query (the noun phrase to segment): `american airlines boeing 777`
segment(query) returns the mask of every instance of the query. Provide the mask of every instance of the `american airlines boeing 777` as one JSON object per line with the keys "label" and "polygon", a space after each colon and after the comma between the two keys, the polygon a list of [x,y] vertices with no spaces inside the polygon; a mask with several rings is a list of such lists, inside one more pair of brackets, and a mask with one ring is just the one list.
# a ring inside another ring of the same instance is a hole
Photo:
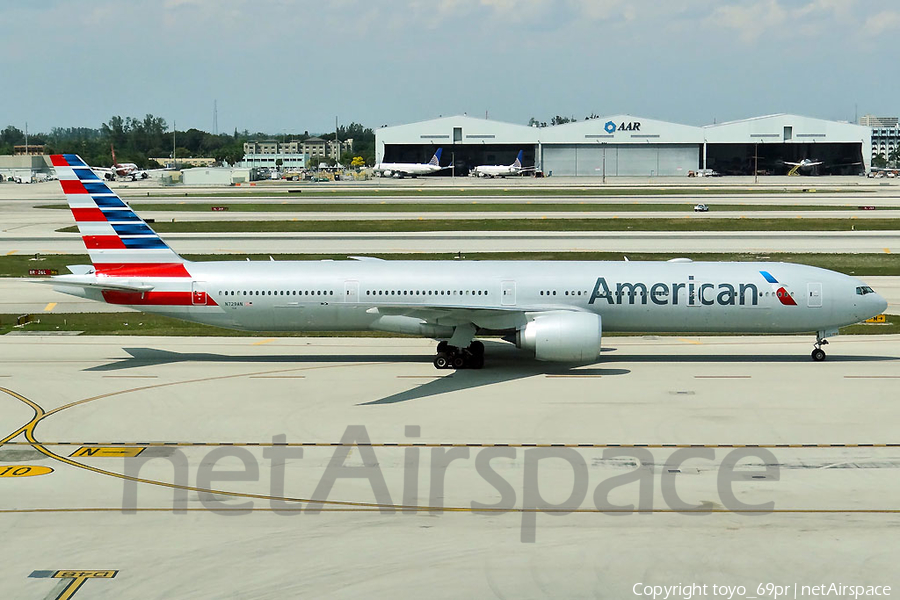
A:
{"label": "american airlines boeing 777", "polygon": [[441,340],[433,364],[438,368],[481,368],[484,363],[484,345],[474,337],[493,333],[533,353],[538,360],[587,363],[598,359],[603,331],[640,332],[816,333],[812,359],[824,360],[823,346],[839,329],[881,313],[888,306],[883,298],[858,279],[832,271],[797,264],[700,262],[680,259],[664,262],[477,261],[390,261],[356,257],[346,261],[186,261],[174,251],[75,154],[50,157],[93,264],[69,267],[71,274],[52,277],[52,284],[61,292],[179,319],[246,331],[297,331],[372,330],[417,335]]}

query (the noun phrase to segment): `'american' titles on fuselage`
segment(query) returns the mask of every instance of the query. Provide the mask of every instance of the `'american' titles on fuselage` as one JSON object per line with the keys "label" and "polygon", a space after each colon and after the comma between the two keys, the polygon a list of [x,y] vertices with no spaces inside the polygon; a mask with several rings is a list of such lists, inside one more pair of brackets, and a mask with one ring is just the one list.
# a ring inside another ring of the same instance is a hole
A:
{"label": "'american' titles on fuselage", "polygon": [[696,305],[711,306],[717,304],[722,306],[749,305],[754,306],[758,305],[759,289],[754,283],[741,283],[733,284],[725,282],[717,284],[696,282],[691,274],[686,282],[675,282],[670,284],[661,282],[647,284],[640,282],[620,282],[615,284],[615,292],[612,291],[605,277],[598,277],[587,304],[593,304],[598,301],[605,301],[609,304],[648,304],[648,301],[661,306],[670,304],[677,305],[681,302],[690,306]]}

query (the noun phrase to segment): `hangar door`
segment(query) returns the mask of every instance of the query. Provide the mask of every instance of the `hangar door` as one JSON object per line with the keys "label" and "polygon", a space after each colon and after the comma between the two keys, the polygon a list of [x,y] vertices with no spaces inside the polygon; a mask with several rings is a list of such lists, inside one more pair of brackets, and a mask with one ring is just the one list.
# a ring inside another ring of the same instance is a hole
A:
{"label": "hangar door", "polygon": [[642,145],[585,144],[581,145],[544,145],[543,150],[543,173],[561,176],[602,176],[604,169],[604,153],[606,176],[686,176],[689,170],[698,170],[700,162],[700,147],[696,145]]}

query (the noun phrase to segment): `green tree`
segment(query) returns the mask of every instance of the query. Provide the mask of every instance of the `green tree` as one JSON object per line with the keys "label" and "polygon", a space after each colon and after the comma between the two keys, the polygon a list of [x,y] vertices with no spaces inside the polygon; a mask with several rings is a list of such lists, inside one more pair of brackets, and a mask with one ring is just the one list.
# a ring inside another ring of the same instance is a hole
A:
{"label": "green tree", "polygon": [[896,166],[900,165],[900,146],[897,146],[891,153],[888,158],[893,165]]}
{"label": "green tree", "polygon": [[883,154],[878,154],[872,158],[872,167],[883,168],[887,166],[887,161]]}

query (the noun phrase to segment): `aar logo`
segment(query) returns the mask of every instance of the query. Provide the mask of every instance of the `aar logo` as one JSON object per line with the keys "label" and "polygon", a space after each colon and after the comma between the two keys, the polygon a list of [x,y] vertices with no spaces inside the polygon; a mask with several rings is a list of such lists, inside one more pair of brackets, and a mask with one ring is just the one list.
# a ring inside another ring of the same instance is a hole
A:
{"label": "aar logo", "polygon": [[618,131],[640,131],[641,124],[639,121],[627,122],[623,122],[617,126],[612,120],[605,122],[604,129],[608,134],[612,134]]}
{"label": "aar logo", "polygon": [[760,271],[760,274],[765,278],[768,283],[772,284],[773,293],[775,294],[782,305],[789,306],[795,306],[797,305],[794,299],[784,286],[779,283],[768,271]]}

